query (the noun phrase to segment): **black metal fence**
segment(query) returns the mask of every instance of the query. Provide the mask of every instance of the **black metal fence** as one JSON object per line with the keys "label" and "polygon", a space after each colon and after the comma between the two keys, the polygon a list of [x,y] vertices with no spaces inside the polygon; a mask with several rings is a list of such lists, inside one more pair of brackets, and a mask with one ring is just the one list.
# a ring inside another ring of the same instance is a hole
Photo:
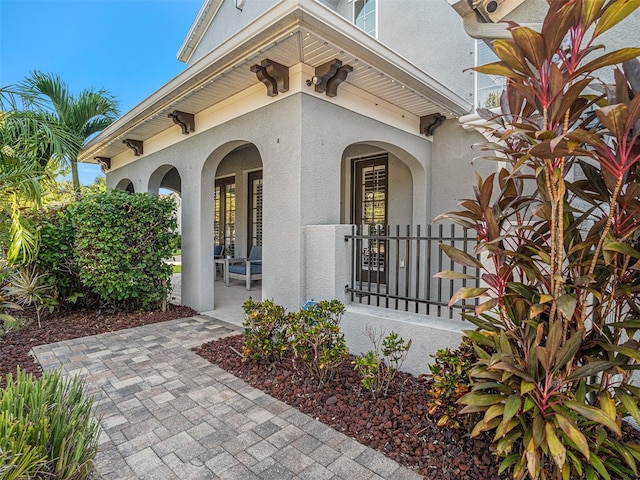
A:
{"label": "black metal fence", "polygon": [[[350,283],[345,287],[350,296],[351,301],[369,305],[430,315],[453,318],[454,311],[472,307],[478,302],[448,306],[449,300],[460,287],[479,287],[479,269],[454,264],[438,245],[442,243],[450,245],[475,257],[476,232],[467,230],[455,224],[440,224],[422,229],[419,225],[414,228],[407,226],[403,229],[398,226],[354,226],[353,233],[344,238],[350,243],[351,259],[351,270]],[[436,278],[432,275],[445,270],[452,270],[474,276],[475,280],[461,279],[454,280]]]}

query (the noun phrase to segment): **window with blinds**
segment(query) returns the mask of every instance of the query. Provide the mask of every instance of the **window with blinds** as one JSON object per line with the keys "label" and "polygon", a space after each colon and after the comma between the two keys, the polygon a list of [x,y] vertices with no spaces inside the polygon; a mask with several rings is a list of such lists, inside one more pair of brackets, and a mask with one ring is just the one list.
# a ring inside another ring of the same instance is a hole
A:
{"label": "window with blinds", "polygon": [[262,225],[263,203],[263,178],[262,171],[249,172],[249,210],[248,214],[249,222],[248,230],[250,234],[249,236],[248,253],[251,251],[251,246],[262,246]]}
{"label": "window with blinds", "polygon": [[215,189],[214,218],[214,233],[215,245],[224,245],[224,254],[233,256],[235,252],[236,222],[236,192],[235,177],[229,177],[216,180]]}

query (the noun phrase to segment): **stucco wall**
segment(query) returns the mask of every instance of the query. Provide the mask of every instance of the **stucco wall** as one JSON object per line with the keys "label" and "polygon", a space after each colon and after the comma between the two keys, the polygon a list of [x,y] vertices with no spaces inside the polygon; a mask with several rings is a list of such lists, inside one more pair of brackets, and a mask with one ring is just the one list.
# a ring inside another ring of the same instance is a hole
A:
{"label": "stucco wall", "polygon": [[476,183],[476,171],[484,177],[489,174],[497,171],[497,163],[481,159],[473,160],[485,153],[476,148],[471,148],[475,144],[486,142],[485,138],[477,132],[464,130],[458,120],[449,120],[437,129],[434,135],[433,152],[433,176],[431,193],[432,219],[438,215],[456,209],[459,200],[473,197],[473,187]]}
{"label": "stucco wall", "polygon": [[219,162],[237,147],[244,144],[253,144],[259,153],[263,166],[263,298],[272,298],[289,308],[298,308],[305,297],[304,257],[302,230],[305,225],[339,224],[341,219],[341,171],[344,153],[351,144],[367,143],[379,149],[386,148],[394,158],[401,159],[406,166],[399,165],[398,186],[406,185],[410,169],[414,191],[398,193],[407,203],[413,197],[413,223],[424,223],[430,214],[427,191],[431,159],[431,143],[424,137],[407,133],[340,107],[340,98],[327,102],[308,94],[299,93],[275,100],[267,106],[211,129],[193,134],[179,143],[107,173],[107,182],[110,189],[123,178],[131,178],[137,192],[147,191],[148,180],[157,169],[173,165],[179,171],[182,187],[183,215],[183,301],[197,310],[206,311],[213,309],[213,261],[211,257],[213,222],[213,186],[215,177],[235,171],[245,172],[251,165],[233,160],[233,153],[218,171]]}
{"label": "stucco wall", "polygon": [[223,42],[235,34],[281,0],[250,0],[246,1],[242,11],[236,8],[234,0],[223,0],[222,4],[220,8],[200,42],[193,52],[191,57],[187,63],[190,66]]}
{"label": "stucco wall", "polygon": [[472,71],[463,71],[474,66],[474,42],[464,31],[461,18],[448,4],[446,0],[378,0],[378,40],[410,61],[427,73],[470,102],[473,102],[474,81]]}

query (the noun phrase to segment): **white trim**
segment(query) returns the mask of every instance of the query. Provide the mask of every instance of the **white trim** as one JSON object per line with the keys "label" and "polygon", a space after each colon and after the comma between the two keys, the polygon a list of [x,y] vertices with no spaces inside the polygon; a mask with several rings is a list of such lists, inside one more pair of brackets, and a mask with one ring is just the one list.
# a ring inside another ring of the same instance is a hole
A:
{"label": "white trim", "polygon": [[222,5],[223,0],[206,0],[199,12],[175,57],[183,63],[188,63],[192,57],[193,53],[202,39]]}
{"label": "white trim", "polygon": [[[265,46],[304,29],[314,32],[369,65],[413,90],[419,92],[441,106],[445,113],[463,114],[472,110],[472,104],[420,69],[333,11],[316,0],[283,0],[193,64],[96,136],[86,145],[80,157],[80,161],[92,161],[104,145],[118,141],[134,128],[170,106],[175,104],[206,82],[212,81],[259,51],[268,52]],[[353,87],[346,81],[340,88],[343,93]],[[265,88],[257,83],[255,88]]]}

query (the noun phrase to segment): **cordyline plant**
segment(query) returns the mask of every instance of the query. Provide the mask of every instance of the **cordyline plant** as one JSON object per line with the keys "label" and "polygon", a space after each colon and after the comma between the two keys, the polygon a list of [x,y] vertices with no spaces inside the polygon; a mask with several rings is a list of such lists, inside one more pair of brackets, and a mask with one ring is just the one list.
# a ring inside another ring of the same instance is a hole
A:
{"label": "cordyline plant", "polygon": [[[493,42],[499,61],[476,69],[480,73],[506,76],[508,85],[500,100],[501,114],[479,111],[490,123],[496,141],[485,148],[507,167],[486,178],[479,178],[474,199],[461,201],[461,210],[444,216],[478,232],[478,252],[488,257],[486,263],[450,247],[445,251],[458,263],[483,269],[483,288],[461,288],[451,302],[485,296],[473,314],[465,316],[482,331],[468,331],[479,359],[471,371],[473,389],[460,400],[466,413],[480,412],[485,415],[472,432],[493,431],[497,454],[504,458],[500,469],[516,479],[637,478],[640,462],[640,445],[623,440],[622,419],[631,416],[639,423],[640,388],[631,384],[631,374],[639,368],[640,290],[640,76],[639,47],[603,53],[598,38],[634,11],[640,4],[639,0],[552,0],[540,33],[514,24],[510,28],[512,39]],[[595,76],[603,67],[613,71],[614,85],[603,85]],[[461,274],[441,272],[442,277],[450,278]]]}

